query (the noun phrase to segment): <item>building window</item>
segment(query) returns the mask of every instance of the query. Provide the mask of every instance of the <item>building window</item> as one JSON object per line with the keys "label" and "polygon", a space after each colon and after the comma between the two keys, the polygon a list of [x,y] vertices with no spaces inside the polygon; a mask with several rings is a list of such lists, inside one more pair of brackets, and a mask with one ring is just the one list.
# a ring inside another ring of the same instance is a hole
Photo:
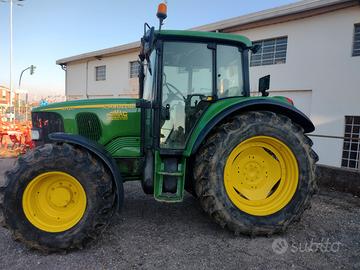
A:
{"label": "building window", "polygon": [[106,67],[104,64],[103,66],[99,66],[95,67],[95,75],[96,81],[102,81],[106,80]]}
{"label": "building window", "polygon": [[261,47],[259,51],[255,54],[251,54],[251,59],[250,66],[258,66],[267,65],[282,64],[286,63],[287,45],[288,41],[288,37],[281,37],[279,38],[271,39],[256,41],[252,43],[255,45],[260,45]]}
{"label": "building window", "polygon": [[360,145],[360,139],[359,141],[360,133],[360,116],[345,116],[345,131],[343,148],[342,163],[342,167],[348,168],[359,169]]}
{"label": "building window", "polygon": [[354,26],[354,35],[353,50],[353,54],[351,55],[356,56],[360,56],[360,24],[358,24]]}
{"label": "building window", "polygon": [[130,78],[137,78],[139,75],[140,65],[138,61],[133,61],[131,62],[130,63]]}

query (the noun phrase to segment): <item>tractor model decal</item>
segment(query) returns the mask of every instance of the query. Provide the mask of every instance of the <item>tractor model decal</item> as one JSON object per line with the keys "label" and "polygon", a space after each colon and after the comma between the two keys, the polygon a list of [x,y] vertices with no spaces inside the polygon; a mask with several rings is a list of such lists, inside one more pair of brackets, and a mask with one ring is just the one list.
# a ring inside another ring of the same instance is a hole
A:
{"label": "tractor model decal", "polygon": [[94,105],[87,105],[69,106],[53,108],[50,108],[42,109],[42,111],[47,111],[62,110],[66,110],[85,109],[132,109],[136,108],[136,104],[98,104]]}
{"label": "tractor model decal", "polygon": [[124,121],[128,120],[128,112],[124,111],[114,110],[116,111],[112,111],[107,114],[107,118],[110,120],[115,121]]}

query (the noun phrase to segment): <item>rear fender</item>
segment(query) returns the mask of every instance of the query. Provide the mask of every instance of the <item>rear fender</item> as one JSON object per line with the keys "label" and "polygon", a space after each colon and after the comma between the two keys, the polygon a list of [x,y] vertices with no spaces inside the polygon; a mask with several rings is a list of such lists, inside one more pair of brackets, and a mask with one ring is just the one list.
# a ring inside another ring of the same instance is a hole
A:
{"label": "rear fender", "polygon": [[212,117],[206,116],[206,112],[197,124],[192,133],[187,143],[187,146],[184,153],[185,156],[190,156],[197,152],[198,149],[204,140],[214,128],[216,126],[226,118],[233,115],[251,111],[269,111],[287,116],[294,122],[302,127],[305,133],[313,132],[315,128],[312,122],[305,114],[289,103],[282,101],[280,101],[276,98],[246,98],[246,100],[239,102],[235,102],[223,101],[223,106],[218,106],[222,108],[210,113],[213,113]]}

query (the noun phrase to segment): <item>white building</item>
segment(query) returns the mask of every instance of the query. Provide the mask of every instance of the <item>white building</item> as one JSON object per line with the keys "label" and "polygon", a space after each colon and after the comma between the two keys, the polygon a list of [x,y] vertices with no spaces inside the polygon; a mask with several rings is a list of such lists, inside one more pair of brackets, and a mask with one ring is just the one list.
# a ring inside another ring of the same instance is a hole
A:
{"label": "white building", "polygon": [[[313,134],[314,147],[320,157],[319,163],[333,166],[359,169],[360,149],[359,132],[360,126],[360,0],[308,0],[202,26],[191,30],[215,31],[245,35],[252,40],[261,44],[263,49],[256,55],[252,56],[250,72],[252,89],[256,91],[258,78],[271,73],[271,95],[283,95],[293,99],[297,107],[310,117],[317,129]],[[66,66],[66,95],[68,99],[111,97],[137,97],[138,90],[137,67],[136,61],[139,49],[139,42],[133,43],[58,60],[57,64]],[[351,140],[342,138],[356,138]]]}

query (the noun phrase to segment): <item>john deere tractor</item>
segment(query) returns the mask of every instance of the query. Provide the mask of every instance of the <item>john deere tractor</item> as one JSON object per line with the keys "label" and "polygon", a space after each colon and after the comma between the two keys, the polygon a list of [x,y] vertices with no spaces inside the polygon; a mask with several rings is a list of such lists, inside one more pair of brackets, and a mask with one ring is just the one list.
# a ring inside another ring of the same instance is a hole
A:
{"label": "john deere tractor", "polygon": [[311,148],[313,142],[304,134],[314,131],[313,123],[285,97],[268,97],[269,76],[259,79],[259,95],[250,96],[249,73],[249,55],[259,49],[245,36],[211,32],[161,30],[162,21],[166,16],[166,6],[161,3],[158,14],[160,25],[158,31],[146,24],[141,44],[139,80],[140,84],[139,99],[93,99],[62,102],[36,108],[32,111],[32,137],[37,147],[18,159],[14,168],[6,173],[6,184],[1,190],[1,208],[3,223],[12,233],[15,238],[34,248],[46,251],[62,251],[82,247],[91,240],[97,238],[110,222],[111,218],[122,206],[124,197],[123,184],[128,181],[140,181],[144,192],[160,202],[174,203],[183,201],[185,190],[197,198],[202,208],[215,222],[237,234],[266,235],[281,232],[301,216],[310,203],[310,199],[316,189],[315,176],[315,165],[317,156]]}

